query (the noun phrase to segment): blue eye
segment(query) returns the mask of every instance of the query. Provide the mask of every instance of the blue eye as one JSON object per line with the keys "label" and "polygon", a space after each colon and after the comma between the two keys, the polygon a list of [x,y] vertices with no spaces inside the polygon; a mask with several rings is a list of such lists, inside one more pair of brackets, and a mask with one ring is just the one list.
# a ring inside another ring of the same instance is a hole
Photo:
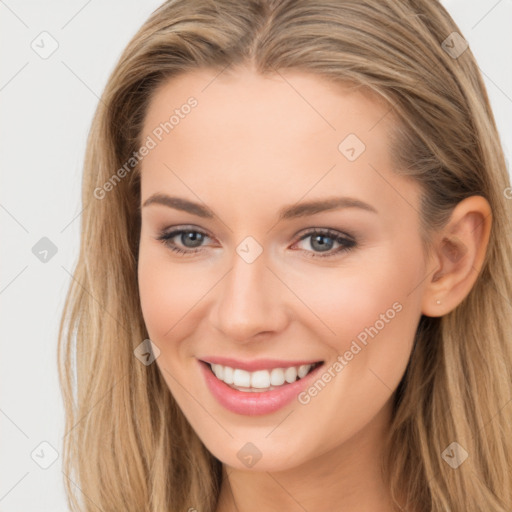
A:
{"label": "blue eye", "polygon": [[[349,251],[358,245],[354,238],[334,230],[328,229],[314,229],[303,235],[295,244],[311,237],[310,246],[314,249],[313,251],[302,249],[308,257],[321,258],[332,257],[340,253]],[[199,230],[191,229],[178,229],[167,233],[163,231],[157,238],[172,251],[179,254],[190,255],[200,252],[203,248],[202,242],[207,238],[211,238],[207,234]],[[173,238],[179,237],[179,242],[184,248],[177,245]],[[331,250],[334,243],[341,245],[335,250]]]}
{"label": "blue eye", "polygon": [[[353,237],[352,237],[330,229],[316,229],[307,233],[300,238],[299,242],[308,238],[311,239],[309,243],[312,248],[317,248],[320,252],[316,252],[306,251],[307,256],[312,257],[331,257],[340,253],[346,252],[356,247],[357,243]],[[335,242],[340,245],[336,250],[332,251],[332,246]]]}
{"label": "blue eye", "polygon": [[[181,230],[176,230],[169,233],[162,232],[158,238],[161,241],[170,249],[174,252],[189,254],[199,252],[200,248],[198,243],[202,242],[207,235],[200,231],[188,229],[179,229]],[[182,249],[175,244],[172,240],[179,235],[180,237],[180,243],[190,250],[186,250]],[[192,247],[185,245],[189,242],[192,246]]]}

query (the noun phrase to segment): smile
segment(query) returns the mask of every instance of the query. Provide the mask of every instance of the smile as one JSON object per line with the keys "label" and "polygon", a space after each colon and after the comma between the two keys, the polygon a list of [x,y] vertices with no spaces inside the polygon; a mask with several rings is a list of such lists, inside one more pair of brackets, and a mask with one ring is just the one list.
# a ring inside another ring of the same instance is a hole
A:
{"label": "smile", "polygon": [[[260,362],[239,364],[239,366],[259,366],[254,371],[216,362],[208,362],[197,359],[198,363],[207,388],[218,403],[228,410],[237,414],[251,416],[267,414],[274,412],[289,404],[317,378],[324,361],[314,362],[305,362],[291,366],[286,366],[286,361],[281,361],[282,366],[276,367],[274,362],[269,363]],[[265,363],[268,369],[260,368]]]}
{"label": "smile", "polygon": [[274,368],[270,370],[263,369],[252,372],[219,364],[211,364],[210,367],[216,378],[222,381],[234,389],[244,392],[259,392],[270,391],[284,385],[292,383],[304,377],[322,362],[311,364],[306,364],[298,366],[291,366],[283,368]]}

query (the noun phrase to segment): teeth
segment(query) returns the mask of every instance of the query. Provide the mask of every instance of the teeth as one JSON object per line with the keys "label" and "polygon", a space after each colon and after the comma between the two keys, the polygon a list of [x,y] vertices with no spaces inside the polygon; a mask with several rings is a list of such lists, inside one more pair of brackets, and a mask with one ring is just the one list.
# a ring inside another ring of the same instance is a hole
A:
{"label": "teeth", "polygon": [[284,374],[286,382],[291,383],[295,382],[295,381],[297,377],[297,369],[294,367],[290,367],[285,370]]}
{"label": "teeth", "polygon": [[279,368],[274,368],[270,373],[270,381],[271,385],[275,386],[279,386],[285,383],[285,377],[283,369]]}
{"label": "teeth", "polygon": [[286,383],[292,383],[301,378],[305,377],[314,365],[309,364],[284,368],[275,368],[270,371],[266,370],[260,370],[251,372],[218,364],[211,364],[212,370],[216,377],[232,387],[244,391],[253,391],[255,392],[263,390],[267,391],[283,385]]}
{"label": "teeth", "polygon": [[229,384],[233,384],[233,369],[229,367],[222,367],[221,365],[214,365],[221,368],[222,369],[223,368],[223,376],[219,377],[217,374],[217,378],[218,377],[226,383]]}
{"label": "teeth", "polygon": [[251,375],[252,374],[247,371],[239,369],[234,369],[233,376],[233,382],[236,386],[251,387]]}

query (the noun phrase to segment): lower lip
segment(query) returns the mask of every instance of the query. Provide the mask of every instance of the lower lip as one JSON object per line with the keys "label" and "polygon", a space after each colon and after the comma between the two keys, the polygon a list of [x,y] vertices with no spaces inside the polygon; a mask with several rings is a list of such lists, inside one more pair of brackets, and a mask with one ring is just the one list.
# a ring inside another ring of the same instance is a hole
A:
{"label": "lower lip", "polygon": [[315,378],[318,372],[323,367],[322,363],[304,377],[294,382],[270,391],[258,392],[247,392],[235,390],[215,376],[207,363],[198,360],[207,385],[210,391],[220,404],[234,413],[251,416],[269,414],[280,409],[294,400],[300,392],[310,385],[311,381]]}

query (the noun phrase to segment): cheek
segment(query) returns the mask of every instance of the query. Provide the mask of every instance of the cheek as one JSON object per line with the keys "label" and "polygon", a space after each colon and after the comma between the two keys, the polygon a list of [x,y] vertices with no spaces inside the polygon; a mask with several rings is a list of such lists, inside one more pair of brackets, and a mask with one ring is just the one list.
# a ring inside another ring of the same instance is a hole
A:
{"label": "cheek", "polygon": [[[328,439],[348,438],[370,421],[389,399],[402,378],[409,360],[420,313],[418,294],[410,293],[421,270],[413,260],[405,261],[392,252],[380,251],[379,258],[372,256],[371,261],[364,265],[355,267],[338,279],[330,278],[329,293],[319,294],[321,287],[315,288],[315,306],[321,313],[322,320],[336,333],[322,336],[322,341],[332,349],[333,356],[324,373],[319,378],[322,382],[313,384],[300,398],[300,403],[322,412],[325,418],[323,436]],[[340,404],[334,408],[333,403]]]}
{"label": "cheek", "polygon": [[316,333],[325,332],[321,339],[340,355],[347,353],[347,359],[358,359],[360,365],[368,365],[369,361],[383,367],[394,357],[396,364],[406,363],[409,355],[420,314],[420,290],[411,293],[417,284],[421,282],[422,269],[417,256],[399,254],[395,251],[379,251],[379,255],[370,255],[365,265],[360,262],[350,268],[333,269],[329,272],[318,272],[314,279],[295,276],[297,295],[307,298],[307,303],[315,317],[310,326]]}
{"label": "cheek", "polygon": [[188,340],[194,333],[200,323],[200,318],[206,314],[205,309],[206,297],[208,293],[214,286],[219,277],[209,266],[202,266],[194,261],[176,263],[165,249],[150,241],[143,240],[140,245],[138,265],[138,281],[141,306],[144,320],[150,339],[156,342],[162,352],[176,352],[181,346],[185,350],[187,345],[176,340]]}
{"label": "cheek", "polygon": [[182,272],[175,272],[173,267],[165,257],[165,251],[158,247],[153,247],[148,243],[142,242],[139,253],[138,276],[140,299],[144,319],[150,338],[156,341],[163,340],[169,331],[183,314],[181,305],[188,302],[186,295],[193,288],[185,285],[186,275]]}
{"label": "cheek", "polygon": [[378,389],[385,395],[398,385],[409,360],[418,323],[421,316],[421,289],[418,285],[424,277],[419,254],[412,258],[390,251],[380,257],[378,265],[368,266],[358,279],[346,283],[350,289],[344,298],[345,311],[341,310],[338,315],[339,320],[335,327],[340,331],[339,342],[335,348],[338,354],[342,354],[351,368],[345,375],[362,382],[356,396],[369,396]]}

